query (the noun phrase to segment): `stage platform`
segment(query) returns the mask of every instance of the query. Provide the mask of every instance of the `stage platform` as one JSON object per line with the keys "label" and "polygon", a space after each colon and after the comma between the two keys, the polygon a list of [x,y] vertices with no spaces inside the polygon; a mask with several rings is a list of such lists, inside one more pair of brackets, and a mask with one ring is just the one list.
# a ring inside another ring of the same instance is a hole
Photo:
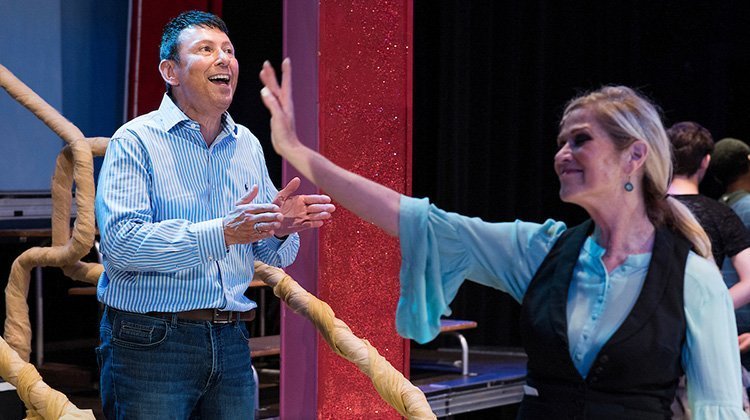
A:
{"label": "stage platform", "polygon": [[[423,391],[433,411],[438,418],[478,418],[471,414],[492,413],[493,418],[515,418],[514,410],[495,411],[491,410],[519,403],[522,398],[526,372],[526,356],[522,349],[472,346],[470,350],[469,361],[469,375],[462,375],[460,366],[461,356],[461,349],[445,348],[431,349],[411,348],[411,382]],[[278,386],[278,370],[260,368],[261,382],[265,384],[261,389],[261,401],[258,419],[278,419],[278,389],[272,385]]]}
{"label": "stage platform", "polygon": [[526,371],[526,356],[521,349],[495,348],[476,348],[472,347],[469,354],[469,375],[462,375],[460,363],[461,355],[459,350],[449,349],[426,350],[420,349],[412,349],[411,358],[411,381],[424,392],[433,411],[439,417],[443,417],[489,409],[518,403],[522,400]]}

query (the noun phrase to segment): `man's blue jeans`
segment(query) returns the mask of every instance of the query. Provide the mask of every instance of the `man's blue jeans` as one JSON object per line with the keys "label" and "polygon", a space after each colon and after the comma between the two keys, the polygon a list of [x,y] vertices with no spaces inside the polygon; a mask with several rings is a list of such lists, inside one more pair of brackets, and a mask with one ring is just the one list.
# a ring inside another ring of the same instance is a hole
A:
{"label": "man's blue jeans", "polygon": [[178,320],[175,316],[164,318],[126,312],[105,308],[100,325],[101,345],[96,349],[101,373],[101,392],[104,413],[108,419],[252,419],[254,415],[254,397],[256,385],[252,374],[247,330],[243,321],[224,324],[213,324],[207,321]]}

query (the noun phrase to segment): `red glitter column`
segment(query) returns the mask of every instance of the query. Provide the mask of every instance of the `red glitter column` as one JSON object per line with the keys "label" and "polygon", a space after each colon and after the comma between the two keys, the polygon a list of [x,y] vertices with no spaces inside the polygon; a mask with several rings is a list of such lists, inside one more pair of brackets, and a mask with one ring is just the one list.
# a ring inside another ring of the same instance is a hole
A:
{"label": "red glitter column", "polygon": [[[285,6],[285,53],[291,57],[294,65],[295,98],[300,134],[308,144],[339,165],[400,192],[411,193],[411,82],[412,0],[390,1],[329,1],[318,2],[286,1]],[[318,253],[316,262],[295,263],[293,275],[304,278],[304,285],[332,307],[338,317],[345,321],[357,335],[370,341],[395,367],[408,375],[409,342],[396,335],[394,318],[399,291],[398,275],[400,260],[399,242],[339,206],[333,221],[322,229],[317,236]],[[338,357],[319,338],[312,359],[309,342],[303,344],[297,337],[309,335],[300,326],[296,315],[285,313],[282,319],[282,417],[355,418],[399,418],[398,414],[381,399],[366,376],[348,362]],[[285,178],[290,178],[295,172],[285,167]],[[307,361],[303,368],[299,363],[300,358]],[[317,285],[310,280],[317,273]],[[317,16],[317,29],[311,22]]]}

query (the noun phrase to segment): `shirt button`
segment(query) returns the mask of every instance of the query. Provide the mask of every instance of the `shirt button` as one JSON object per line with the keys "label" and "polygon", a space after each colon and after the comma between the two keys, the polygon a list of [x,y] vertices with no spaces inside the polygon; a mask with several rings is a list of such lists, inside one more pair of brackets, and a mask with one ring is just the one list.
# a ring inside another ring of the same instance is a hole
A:
{"label": "shirt button", "polygon": [[579,353],[575,355],[575,358],[577,361],[581,361],[582,359],[582,355]]}
{"label": "shirt button", "polygon": [[208,260],[211,261],[213,261],[213,257],[212,256],[208,256]]}

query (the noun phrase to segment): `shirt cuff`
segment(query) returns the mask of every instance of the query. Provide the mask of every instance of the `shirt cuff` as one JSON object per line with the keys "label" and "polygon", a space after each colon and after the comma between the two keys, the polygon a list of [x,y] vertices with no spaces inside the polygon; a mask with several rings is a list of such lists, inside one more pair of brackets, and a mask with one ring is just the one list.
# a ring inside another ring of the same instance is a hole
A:
{"label": "shirt cuff", "polygon": [[279,266],[280,268],[289,266],[293,263],[297,255],[299,248],[299,233],[289,234],[284,240],[282,240],[275,237],[270,238],[278,243],[276,251],[280,261]]}
{"label": "shirt cuff", "polygon": [[264,240],[269,247],[275,250],[278,250],[281,245],[286,242],[286,240],[290,237],[288,236],[283,239],[278,238],[274,235],[270,236],[272,237],[266,238]]}
{"label": "shirt cuff", "polygon": [[223,222],[221,218],[211,220],[192,224],[190,230],[196,234],[199,254],[202,262],[206,263],[223,259],[227,253],[223,229]]}

